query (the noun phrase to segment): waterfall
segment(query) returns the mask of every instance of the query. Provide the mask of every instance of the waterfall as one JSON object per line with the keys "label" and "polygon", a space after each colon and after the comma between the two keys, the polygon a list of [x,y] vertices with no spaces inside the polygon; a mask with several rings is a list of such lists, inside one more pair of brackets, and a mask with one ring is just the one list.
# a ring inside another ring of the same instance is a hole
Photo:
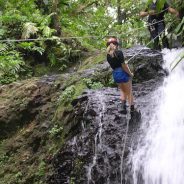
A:
{"label": "waterfall", "polygon": [[[165,79],[162,86],[155,90],[152,95],[149,105],[146,108],[148,109],[142,109],[142,112],[146,110],[146,113],[142,113],[142,125],[140,133],[140,139],[135,150],[131,154],[130,158],[132,163],[133,183],[136,184],[184,184],[184,96],[184,63],[182,60],[178,65]],[[178,50],[163,50],[164,62],[164,67],[169,70],[171,64],[177,57],[180,53],[184,52],[184,49]]]}
{"label": "waterfall", "polygon": [[102,94],[98,93],[97,92],[96,97],[99,101],[98,112],[99,110],[99,116],[97,116],[97,120],[95,120],[99,123],[99,127],[97,132],[95,136],[95,143],[94,154],[92,164],[91,163],[87,169],[87,174],[88,182],[87,182],[88,184],[92,181],[93,183],[91,173],[93,168],[96,164],[97,160],[96,162],[98,156],[98,152],[101,151],[102,147],[102,138],[101,140],[102,132],[102,121],[104,114],[105,109],[104,96]]}
{"label": "waterfall", "polygon": [[85,166],[86,170],[86,179],[87,179],[86,183],[89,184],[101,183],[106,184],[118,184],[123,183],[125,170],[124,171],[125,160],[124,160],[127,154],[127,150],[128,132],[128,127],[130,119],[129,115],[124,115],[118,112],[118,106],[121,111],[121,102],[119,99],[119,92],[115,89],[106,88],[99,91],[94,91],[91,97],[89,105],[89,111],[92,104],[97,104],[95,105],[96,115],[93,121],[93,126],[95,126],[93,134],[93,150],[91,151],[91,155],[90,162]]}

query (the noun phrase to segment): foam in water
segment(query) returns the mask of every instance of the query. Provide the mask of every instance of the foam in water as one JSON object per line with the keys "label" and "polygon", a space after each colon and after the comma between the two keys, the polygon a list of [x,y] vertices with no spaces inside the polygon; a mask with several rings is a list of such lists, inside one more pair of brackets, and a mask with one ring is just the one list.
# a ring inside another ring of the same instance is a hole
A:
{"label": "foam in water", "polygon": [[[149,103],[155,103],[155,109],[150,109],[150,117],[142,117],[143,123],[143,127],[145,134],[141,139],[136,151],[132,154],[133,176],[134,184],[184,184],[184,61],[181,61],[175,69],[169,75],[164,81],[163,86],[162,86],[154,92],[153,100]],[[170,69],[170,66],[174,59],[182,52],[184,52],[184,48],[179,50],[164,50],[163,52],[165,64],[164,65],[165,68]]]}

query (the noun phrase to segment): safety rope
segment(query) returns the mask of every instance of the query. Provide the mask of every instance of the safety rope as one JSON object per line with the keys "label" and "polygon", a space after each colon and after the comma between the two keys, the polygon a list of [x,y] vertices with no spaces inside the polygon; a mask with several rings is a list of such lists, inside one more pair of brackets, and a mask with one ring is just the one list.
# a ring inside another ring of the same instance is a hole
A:
{"label": "safety rope", "polygon": [[166,11],[170,8],[169,7],[165,9],[164,9],[161,11],[153,14],[153,15],[157,15]]}
{"label": "safety rope", "polygon": [[129,128],[129,122],[131,118],[129,113],[128,115],[127,113],[126,120],[127,122],[126,127],[126,131],[124,136],[122,140],[124,142],[122,151],[121,160],[121,165],[120,169],[121,177],[121,184],[122,184],[123,178],[122,176],[123,168],[124,155],[126,146],[127,139]]}
{"label": "safety rope", "polygon": [[[145,47],[146,47],[152,42],[158,38],[161,34],[165,32],[166,28],[165,26],[165,29],[155,37],[156,38],[151,39],[151,41],[147,43]],[[141,49],[141,50],[134,55],[128,60],[125,62],[127,63],[137,56],[143,49],[144,51],[144,48]],[[174,21],[175,23],[175,20],[171,22],[169,26],[171,26],[173,23]]]}
{"label": "safety rope", "polygon": [[[65,37],[57,37],[45,38],[29,39],[8,39],[0,40],[0,42],[22,42],[35,41],[39,41],[54,40],[60,40],[75,39],[95,38],[100,38],[103,36],[95,36],[91,35],[93,36],[81,36]],[[160,20],[162,21],[155,22],[151,24],[147,23],[147,24],[139,28],[133,29],[125,33],[117,34],[115,35],[118,36],[124,34],[126,34],[137,31],[138,30],[145,28],[145,26],[151,26],[159,23],[164,21],[165,20]],[[116,36],[114,35],[108,35],[105,37]]]}
{"label": "safety rope", "polygon": [[117,37],[123,35],[124,34],[128,35],[127,34],[137,31],[141,29],[145,29],[145,26],[149,26],[147,27],[160,23],[165,21],[163,20],[156,22],[149,24],[151,23],[148,23],[145,25],[139,28],[133,29],[125,33],[122,33],[114,35],[108,35],[106,36],[111,37],[112,36],[113,37]]}

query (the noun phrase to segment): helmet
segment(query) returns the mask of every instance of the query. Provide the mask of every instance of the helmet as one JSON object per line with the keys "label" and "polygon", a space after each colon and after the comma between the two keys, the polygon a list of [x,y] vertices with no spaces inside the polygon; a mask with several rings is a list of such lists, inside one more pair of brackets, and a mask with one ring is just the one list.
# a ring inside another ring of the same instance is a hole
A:
{"label": "helmet", "polygon": [[107,46],[109,46],[112,42],[114,45],[118,45],[119,43],[117,39],[118,38],[111,37],[113,38],[109,38],[107,41]]}

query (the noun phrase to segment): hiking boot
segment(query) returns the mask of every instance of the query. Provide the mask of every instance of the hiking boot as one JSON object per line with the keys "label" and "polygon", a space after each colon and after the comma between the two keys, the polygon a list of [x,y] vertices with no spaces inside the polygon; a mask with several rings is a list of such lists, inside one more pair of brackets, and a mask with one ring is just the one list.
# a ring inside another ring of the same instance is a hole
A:
{"label": "hiking boot", "polygon": [[126,107],[123,107],[123,108],[122,112],[121,110],[122,114],[127,114],[127,110]]}
{"label": "hiking boot", "polygon": [[131,105],[130,110],[130,112],[134,112],[135,110],[135,109],[134,105]]}
{"label": "hiking boot", "polygon": [[131,104],[130,108],[130,112],[131,116],[135,114],[133,113],[137,111],[136,110],[133,104],[132,106]]}
{"label": "hiking boot", "polygon": [[121,108],[120,112],[124,114],[128,114],[127,113],[126,101],[122,101],[121,107],[119,108]]}

